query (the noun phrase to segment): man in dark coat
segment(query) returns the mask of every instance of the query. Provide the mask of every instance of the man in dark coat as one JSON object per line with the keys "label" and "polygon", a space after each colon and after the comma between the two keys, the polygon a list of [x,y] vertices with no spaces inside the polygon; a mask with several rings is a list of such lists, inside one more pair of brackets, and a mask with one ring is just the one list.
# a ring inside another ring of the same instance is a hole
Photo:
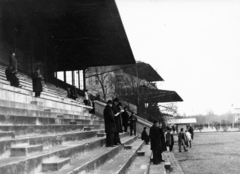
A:
{"label": "man in dark coat", "polygon": [[146,127],[144,127],[144,128],[141,135],[141,140],[142,138],[143,142],[144,140],[147,145],[149,142],[149,137],[146,131]]}
{"label": "man in dark coat", "polygon": [[117,131],[115,121],[114,115],[112,110],[112,106],[113,102],[110,100],[108,100],[107,105],[104,110],[104,119],[105,125],[106,141],[106,147],[113,147],[114,143],[114,133]]}
{"label": "man in dark coat", "polygon": [[136,116],[135,116],[133,112],[131,112],[131,114],[129,118],[130,122],[130,135],[131,137],[133,132],[136,137],[136,124],[138,120]]}
{"label": "man in dark coat", "polygon": [[32,76],[33,88],[33,92],[35,92],[35,97],[40,97],[40,95],[43,89],[42,88],[42,82],[43,78],[41,74],[40,73],[40,68],[37,68],[35,72],[34,72]]}
{"label": "man in dark coat", "polygon": [[150,133],[149,137],[150,135],[151,148],[153,155],[153,164],[159,164],[161,162],[160,159],[160,155],[161,147],[160,138],[159,125],[158,121],[154,121],[153,125],[150,129]]}
{"label": "man in dark coat", "polygon": [[122,118],[122,123],[124,128],[124,132],[127,132],[128,125],[129,123],[128,124],[129,120],[129,115],[127,111],[127,107],[124,107],[124,112],[121,114]]}
{"label": "man in dark coat", "polygon": [[115,118],[116,130],[117,130],[114,135],[114,144],[116,145],[121,144],[121,143],[120,139],[119,134],[121,131],[121,124],[120,120],[121,122],[120,117],[121,111],[119,107],[118,108],[119,100],[120,99],[116,98],[113,101],[112,110],[115,117],[113,118]]}
{"label": "man in dark coat", "polygon": [[16,54],[13,52],[12,52],[9,57],[9,66],[13,67],[12,68],[12,72],[13,71],[17,72],[18,70],[18,62],[17,64]]}
{"label": "man in dark coat", "polygon": [[194,131],[192,127],[193,126],[190,126],[188,132],[189,130],[189,132],[191,135],[192,141],[194,136]]}

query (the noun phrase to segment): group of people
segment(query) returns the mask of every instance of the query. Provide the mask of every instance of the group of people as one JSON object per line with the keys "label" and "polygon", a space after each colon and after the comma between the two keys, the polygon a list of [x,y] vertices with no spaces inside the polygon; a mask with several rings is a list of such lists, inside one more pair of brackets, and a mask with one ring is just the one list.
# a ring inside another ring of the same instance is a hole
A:
{"label": "group of people", "polygon": [[[154,123],[149,132],[149,137],[146,131],[146,127],[143,129],[141,137],[145,142],[147,145],[150,140],[151,144],[151,149],[153,153],[153,164],[159,164],[164,161],[162,157],[162,152],[167,151],[171,151],[173,150],[174,142],[173,130],[169,127],[163,130],[162,125],[162,124],[157,121],[154,121]],[[179,152],[181,152],[181,148],[183,145],[184,151],[188,151],[187,148],[188,147],[192,148],[191,147],[191,140],[193,140],[193,129],[190,125],[187,130],[184,132],[182,127],[181,130],[178,134],[178,140]]]}
{"label": "group of people", "polygon": [[190,147],[192,147],[191,141],[193,140],[194,132],[192,127],[190,125],[186,131],[185,129],[185,133],[183,128],[181,128],[179,133],[178,134],[178,140],[179,152],[181,152],[181,151],[182,145],[184,150],[184,151],[188,151],[187,148],[188,147],[192,148]]}
{"label": "group of people", "polygon": [[130,117],[127,110],[127,107],[124,107],[124,111],[122,108],[123,107],[121,102],[120,102],[118,98],[115,98],[113,101],[108,99],[107,104],[104,110],[105,134],[106,132],[106,147],[113,147],[113,146],[121,144],[121,139],[120,141],[119,133],[126,132],[128,131],[128,127],[130,124],[130,135],[132,136],[133,134],[136,135],[136,126],[137,118],[132,111]]}
{"label": "group of people", "polygon": [[[21,88],[22,86],[20,85],[18,75],[17,77],[18,71],[18,63],[16,57],[16,53],[12,51],[9,57],[9,64],[7,68],[5,70],[6,79],[9,81],[11,86],[17,87]],[[33,92],[35,92],[35,97],[40,97],[40,95],[42,91],[43,90],[42,85],[43,78],[40,72],[40,68],[38,67],[32,75],[33,88]]]}

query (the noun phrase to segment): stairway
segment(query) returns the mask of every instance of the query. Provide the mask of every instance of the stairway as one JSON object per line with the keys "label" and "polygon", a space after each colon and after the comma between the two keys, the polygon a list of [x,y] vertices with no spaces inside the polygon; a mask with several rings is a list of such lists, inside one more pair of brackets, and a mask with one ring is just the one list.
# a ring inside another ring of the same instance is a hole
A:
{"label": "stairway", "polygon": [[19,73],[20,82],[23,88],[17,88],[10,86],[5,76],[4,71],[6,67],[0,65],[0,174],[75,174],[79,173],[92,174],[134,174],[149,173],[158,169],[151,170],[151,164],[150,160],[151,156],[150,146],[146,144],[136,136],[131,136],[127,133],[120,133],[122,145],[111,147],[105,147],[105,143],[104,120],[89,113],[91,107],[83,105],[81,102],[66,98],[66,93],[63,89],[57,88],[53,85],[49,84],[44,84],[44,91],[40,98],[33,97],[31,79],[26,75]]}

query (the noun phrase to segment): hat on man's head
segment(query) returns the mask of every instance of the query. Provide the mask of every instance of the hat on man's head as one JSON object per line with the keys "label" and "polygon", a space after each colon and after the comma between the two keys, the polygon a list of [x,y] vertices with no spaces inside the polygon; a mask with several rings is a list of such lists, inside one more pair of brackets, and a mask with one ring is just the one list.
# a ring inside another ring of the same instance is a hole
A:
{"label": "hat on man's head", "polygon": [[113,101],[112,100],[108,100],[107,103],[108,104],[113,104]]}
{"label": "hat on man's head", "polygon": [[158,123],[158,121],[156,120],[154,120],[153,123],[154,124]]}
{"label": "hat on man's head", "polygon": [[113,102],[119,102],[119,99],[118,98],[114,98]]}

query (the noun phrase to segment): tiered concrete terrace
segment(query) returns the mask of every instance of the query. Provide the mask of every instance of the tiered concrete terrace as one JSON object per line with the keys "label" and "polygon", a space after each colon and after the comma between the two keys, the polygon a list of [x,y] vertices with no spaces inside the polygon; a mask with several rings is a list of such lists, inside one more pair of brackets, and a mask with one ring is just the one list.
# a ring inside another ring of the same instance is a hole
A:
{"label": "tiered concrete terrace", "polygon": [[[90,173],[101,173],[105,174],[122,173],[151,173],[150,162],[151,153],[149,145],[145,145],[143,141],[136,136],[131,136],[127,133],[121,133],[121,140],[123,145],[116,146],[111,148],[106,148],[105,143],[104,124],[101,118],[88,113],[93,108],[83,105],[83,103],[66,98],[66,92],[62,89],[58,88],[50,84],[44,84],[44,91],[40,98],[33,98],[31,78],[26,75],[19,73],[20,82],[23,87],[19,88],[11,87],[6,79],[4,71],[6,67],[2,66],[0,68],[0,135],[0,174],[32,174],[47,173],[51,174]],[[163,168],[163,164],[158,166],[156,170]]]}

